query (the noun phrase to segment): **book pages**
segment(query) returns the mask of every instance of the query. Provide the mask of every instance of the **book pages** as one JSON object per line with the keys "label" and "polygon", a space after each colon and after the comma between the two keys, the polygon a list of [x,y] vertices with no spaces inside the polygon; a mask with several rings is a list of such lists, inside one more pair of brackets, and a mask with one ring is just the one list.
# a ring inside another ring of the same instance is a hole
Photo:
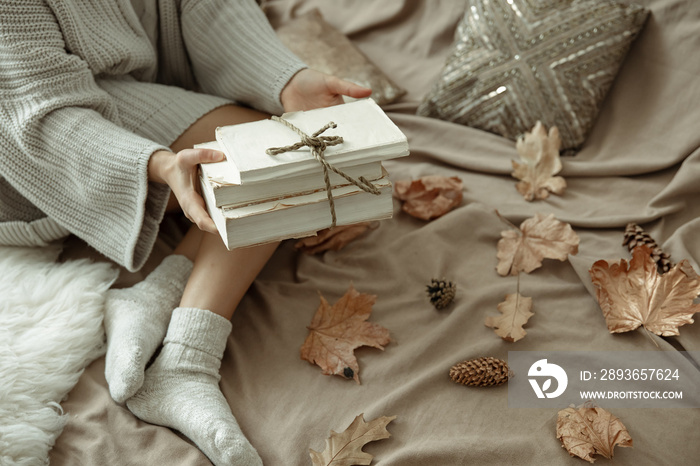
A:
{"label": "book pages", "polygon": [[[343,143],[325,148],[325,157],[328,162],[339,168],[409,155],[407,138],[372,99],[365,99],[336,106],[286,114],[281,116],[310,136],[331,121],[336,123],[337,127],[328,129],[322,134],[327,136],[338,135],[343,137]],[[265,153],[268,148],[288,146],[300,141],[300,136],[282,123],[271,120],[253,122],[217,128],[216,138],[232,167],[230,182],[236,184],[261,182],[318,171],[320,166],[307,147],[273,156]]]}
{"label": "book pages", "polygon": [[[204,191],[204,195],[208,210],[227,248],[232,249],[288,239],[314,235],[318,231],[331,226],[331,215],[327,196],[324,191],[239,207],[216,207],[211,192]],[[384,177],[374,183],[380,191],[379,195],[370,194],[353,185],[333,189],[337,218],[337,225],[346,225],[360,222],[390,218],[393,213],[392,185],[386,173]]]}

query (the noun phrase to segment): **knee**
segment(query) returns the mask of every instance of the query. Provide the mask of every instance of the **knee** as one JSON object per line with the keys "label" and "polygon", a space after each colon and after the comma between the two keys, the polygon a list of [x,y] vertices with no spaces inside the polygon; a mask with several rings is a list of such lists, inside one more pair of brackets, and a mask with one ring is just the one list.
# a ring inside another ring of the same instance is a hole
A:
{"label": "knee", "polygon": [[171,145],[171,149],[175,152],[192,147],[197,144],[213,141],[215,138],[215,131],[217,127],[237,124],[270,118],[268,114],[252,109],[231,104],[219,107],[202,116],[184,132],[180,135],[176,141]]}

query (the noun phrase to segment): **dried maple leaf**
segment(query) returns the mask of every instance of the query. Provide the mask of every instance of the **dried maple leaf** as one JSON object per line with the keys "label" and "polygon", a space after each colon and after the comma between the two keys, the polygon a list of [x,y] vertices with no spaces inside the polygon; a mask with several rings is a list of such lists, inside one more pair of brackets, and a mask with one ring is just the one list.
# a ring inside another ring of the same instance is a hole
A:
{"label": "dried maple leaf", "polygon": [[649,331],[662,336],[679,335],[678,327],[695,322],[691,316],[700,310],[700,304],[692,304],[700,292],[700,279],[686,259],[680,262],[663,275],[658,274],[656,263],[651,256],[651,251],[648,246],[643,245],[633,249],[633,257],[629,264],[622,258],[619,263],[611,264],[603,260],[596,261],[589,271],[593,283],[596,287],[596,295],[610,332],[617,333],[631,331],[641,326]]}
{"label": "dried maple leaf", "polygon": [[616,445],[623,447],[632,447],[633,441],[626,428],[619,418],[602,408],[598,407],[583,406],[578,409],[571,407],[559,411],[557,422],[557,437],[571,456],[577,456],[592,463],[596,460],[590,455],[599,454],[609,459],[613,458],[613,450]]}
{"label": "dried maple leaf", "polygon": [[569,224],[559,221],[551,214],[546,217],[538,212],[534,217],[527,219],[521,223],[520,228],[502,231],[500,239],[497,246],[498,250],[497,255],[499,262],[497,266],[497,271],[501,276],[516,275],[521,271],[528,273],[540,267],[544,258],[563,260],[567,259],[569,254],[574,255],[578,253],[579,238]]}
{"label": "dried maple leaf", "polygon": [[559,195],[563,194],[566,187],[566,181],[560,176],[555,176],[562,168],[559,151],[561,144],[558,128],[555,126],[551,127],[548,134],[542,123],[538,121],[532,131],[519,139],[516,144],[516,148],[522,163],[512,161],[513,170],[512,177],[522,180],[516,184],[517,191],[528,201],[547,198],[550,192]]}
{"label": "dried maple leaf", "polygon": [[403,180],[395,182],[394,193],[399,200],[403,201],[402,210],[415,217],[424,220],[430,220],[441,216],[460,205],[463,197],[462,191],[463,187],[461,179],[457,177],[448,177],[436,175],[432,175],[413,180]]}
{"label": "dried maple leaf", "polygon": [[340,434],[331,430],[331,435],[326,441],[326,448],[321,454],[311,449],[309,450],[313,466],[337,466],[370,465],[373,459],[372,455],[362,451],[362,447],[367,443],[391,437],[385,426],[397,416],[383,416],[366,423],[363,418],[363,414],[359,414],[348,428]]}
{"label": "dried maple leaf", "polygon": [[295,243],[294,247],[308,254],[315,254],[331,250],[338,251],[363,234],[369,229],[376,229],[378,226],[378,222],[363,222],[357,224],[338,226],[326,229],[320,231],[314,236],[301,239]]}
{"label": "dried maple leaf", "polygon": [[506,295],[505,301],[499,303],[497,308],[502,314],[496,317],[490,316],[486,317],[485,324],[487,327],[494,328],[495,333],[505,340],[510,342],[514,342],[523,338],[527,332],[523,329],[523,325],[526,324],[529,318],[535,314],[531,312],[532,306],[532,298],[523,296],[518,293],[512,293]]}
{"label": "dried maple leaf", "polygon": [[346,378],[353,378],[359,385],[359,366],[354,355],[354,349],[363,346],[370,346],[383,350],[383,346],[389,343],[390,337],[387,329],[377,324],[366,322],[370,315],[377,296],[357,292],[351,284],[346,294],[331,307],[324,297],[320,295],[321,303],[308,328],[310,332],[301,348],[301,358],[317,365],[323,369],[323,373],[327,375],[340,375]]}

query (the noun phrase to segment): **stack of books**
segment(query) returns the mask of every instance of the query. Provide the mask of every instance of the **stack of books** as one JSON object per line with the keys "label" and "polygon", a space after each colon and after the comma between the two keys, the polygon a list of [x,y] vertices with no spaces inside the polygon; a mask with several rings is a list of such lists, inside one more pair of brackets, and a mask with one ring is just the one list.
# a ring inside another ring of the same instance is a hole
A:
{"label": "stack of books", "polygon": [[309,136],[333,121],[337,127],[325,130],[321,136],[342,136],[342,143],[326,147],[322,155],[329,164],[353,179],[364,178],[376,188],[375,193],[367,192],[338,174],[328,171],[329,183],[324,180],[324,168],[307,146],[274,155],[267,154],[268,149],[289,146],[301,141],[300,135],[281,121],[265,120],[217,128],[215,141],[196,146],[221,150],[227,156],[225,161],[200,165],[200,181],[207,208],[227,248],[231,249],[287,239],[311,236],[332,225],[332,212],[327,189],[330,185],[337,226],[389,218],[393,215],[392,185],[381,161],[409,155],[407,138],[372,99],[366,99],[332,107],[285,114],[282,118]]}

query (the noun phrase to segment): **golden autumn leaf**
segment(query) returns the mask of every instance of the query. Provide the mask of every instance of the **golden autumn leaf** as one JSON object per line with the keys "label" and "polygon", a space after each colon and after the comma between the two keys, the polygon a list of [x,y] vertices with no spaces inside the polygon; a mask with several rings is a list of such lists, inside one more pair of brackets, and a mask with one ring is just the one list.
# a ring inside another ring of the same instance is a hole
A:
{"label": "golden autumn leaf", "polygon": [[389,331],[380,325],[368,322],[376,296],[357,292],[351,284],[346,294],[331,306],[319,292],[321,303],[308,328],[309,333],[300,350],[301,358],[321,367],[325,375],[340,375],[346,378],[353,378],[359,385],[359,366],[354,354],[354,349],[363,346],[370,346],[383,350],[385,345],[390,341]]}
{"label": "golden autumn leaf", "polygon": [[303,238],[297,241],[293,247],[307,254],[316,254],[329,250],[338,251],[363,234],[369,229],[376,229],[378,226],[378,222],[362,222],[355,224],[338,226],[321,230],[314,236]]}
{"label": "golden autumn leaf", "polygon": [[502,315],[496,317],[490,316],[486,317],[485,324],[487,327],[494,328],[495,333],[505,340],[510,342],[514,342],[523,338],[527,332],[523,329],[523,325],[526,324],[530,317],[535,314],[531,312],[532,306],[532,298],[523,296],[518,293],[512,293],[506,295],[505,301],[499,303],[497,308]]}
{"label": "golden autumn leaf", "polygon": [[436,175],[422,177],[416,180],[401,180],[394,183],[394,195],[403,202],[401,210],[415,217],[424,220],[430,220],[441,216],[460,205],[463,197],[462,191],[463,187],[462,181],[457,177],[448,177]]}
{"label": "golden autumn leaf", "polygon": [[363,414],[359,414],[348,428],[340,434],[331,430],[331,435],[326,441],[326,448],[321,454],[311,449],[309,450],[313,466],[337,466],[370,465],[373,459],[372,455],[362,451],[362,447],[367,443],[391,437],[385,426],[397,416],[383,416],[366,423],[363,418]]}
{"label": "golden autumn leaf", "polygon": [[633,441],[624,424],[614,415],[600,407],[584,406],[577,409],[570,407],[559,411],[557,422],[557,438],[561,440],[563,448],[567,450],[571,456],[577,456],[592,463],[596,460],[590,455],[599,454],[609,459],[613,458],[613,450],[616,445],[623,447],[632,447]]}
{"label": "golden autumn leaf", "polygon": [[513,170],[512,177],[522,180],[516,184],[517,191],[528,201],[547,198],[550,192],[559,195],[563,194],[566,187],[566,181],[560,176],[555,176],[562,168],[559,151],[561,146],[561,140],[557,126],[551,127],[548,134],[543,124],[538,121],[532,131],[519,138],[515,146],[520,158],[520,162],[512,161]]}
{"label": "golden autumn leaf", "polygon": [[578,253],[579,238],[568,223],[561,222],[555,218],[553,213],[547,216],[537,213],[536,215],[522,222],[519,229],[513,229],[502,231],[497,247],[497,256],[498,260],[497,271],[501,276],[516,275],[521,271],[528,273],[540,267],[544,258],[555,259],[562,261],[567,259],[569,254],[574,255]]}
{"label": "golden autumn leaf", "polygon": [[647,245],[643,245],[633,249],[633,257],[629,264],[622,258],[619,263],[611,264],[604,260],[596,261],[589,271],[592,281],[596,288],[596,295],[610,333],[618,333],[631,331],[641,326],[649,331],[662,336],[679,335],[678,327],[695,322],[691,316],[700,310],[700,304],[692,303],[700,292],[700,279],[687,260],[683,260],[661,276],[657,270],[657,264],[651,256],[651,250]]}

